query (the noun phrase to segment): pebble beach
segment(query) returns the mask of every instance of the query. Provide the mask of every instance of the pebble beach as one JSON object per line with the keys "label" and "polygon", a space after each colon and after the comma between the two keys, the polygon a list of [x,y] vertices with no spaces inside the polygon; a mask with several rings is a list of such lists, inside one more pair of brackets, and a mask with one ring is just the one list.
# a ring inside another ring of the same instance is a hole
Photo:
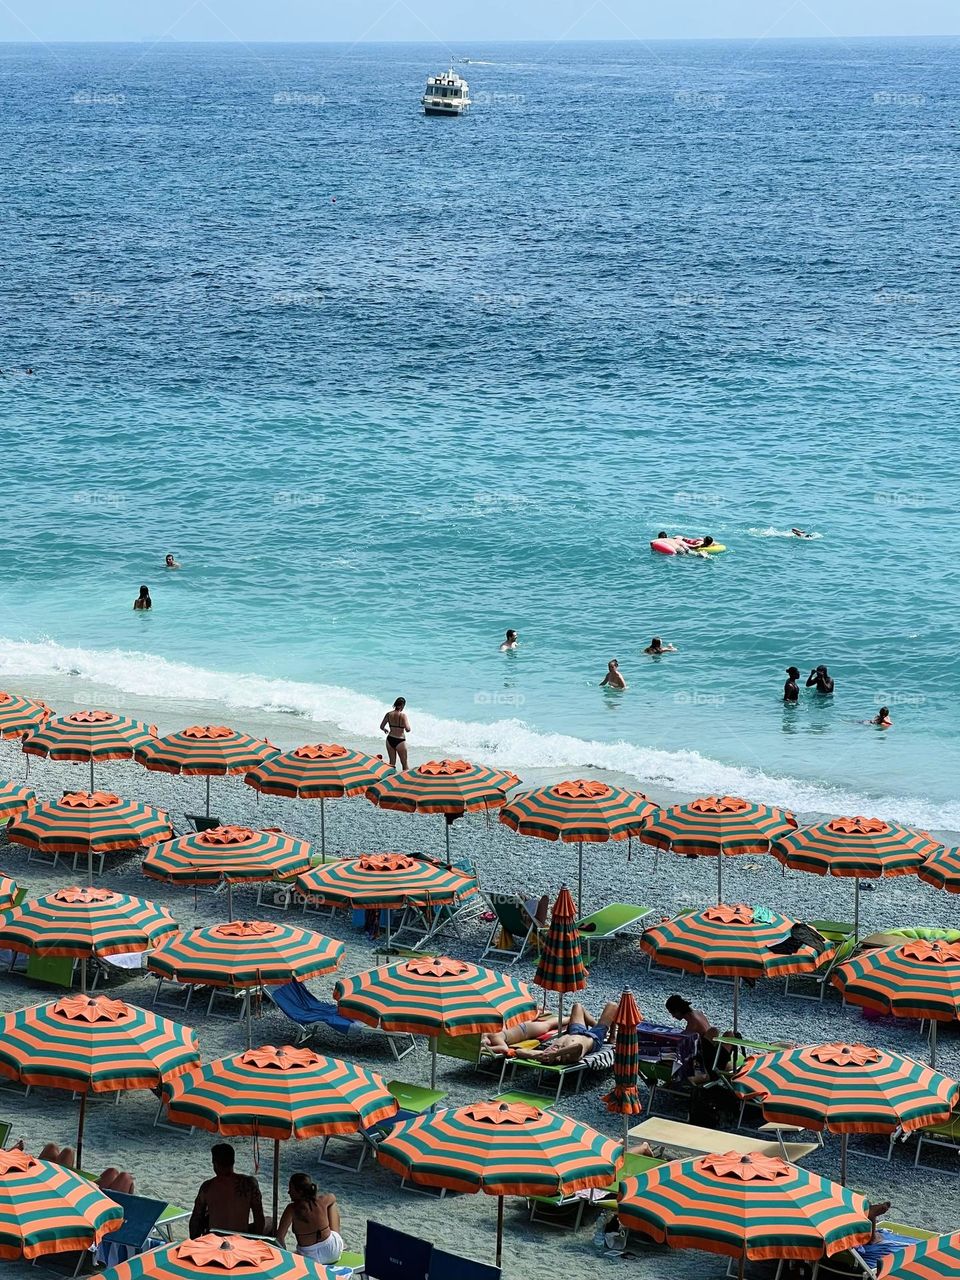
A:
{"label": "pebble beach", "polygon": [[[361,1250],[368,1216],[431,1239],[442,1248],[484,1261],[493,1261],[496,1203],[483,1196],[432,1197],[401,1192],[397,1177],[368,1161],[361,1173],[323,1168],[313,1161],[319,1139],[281,1147],[281,1188],[292,1171],[307,1170],[340,1200],[347,1248]],[[113,1164],[133,1172],[138,1191],[188,1208],[208,1172],[211,1135],[153,1128],[157,1100],[145,1090],[88,1106],[84,1164],[94,1170]],[[528,1280],[563,1269],[588,1277],[608,1275],[611,1266],[627,1268],[641,1280],[722,1276],[725,1262],[710,1255],[653,1248],[633,1239],[624,1260],[597,1256],[591,1241],[596,1215],[589,1209],[579,1233],[528,1223],[524,1201],[507,1201],[503,1275]],[[584,911],[616,900],[652,906],[652,919],[716,900],[716,868],[712,860],[659,855],[635,842],[590,846],[585,853]],[[869,1043],[923,1059],[928,1048],[916,1022],[888,1019],[870,1021],[831,992],[822,1004],[785,998],[781,984],[761,983],[741,995],[741,1031],[751,1039],[811,1042],[842,1039]],[[576,848],[517,837],[491,816],[473,814],[454,824],[452,838],[455,855],[472,859],[486,892],[556,895],[561,885],[576,883]],[[873,1199],[892,1199],[891,1217],[936,1231],[955,1230],[960,1223],[960,1184],[956,1157],[944,1156],[942,1172],[914,1171],[912,1142],[897,1150],[891,1166],[860,1154],[854,1139],[847,1182]],[[668,1022],[663,1001],[678,990],[724,1028],[732,1010],[729,984],[651,971],[633,938],[605,947],[593,962],[584,1002],[594,1013],[629,986],[647,1019]],[[795,918],[850,918],[853,883],[784,872],[772,857],[745,857],[725,861],[725,899],[769,906]],[[359,799],[327,803],[327,851],[348,854],[380,850],[442,854],[441,819],[384,812]],[[960,903],[907,875],[878,883],[861,901],[863,932],[922,923],[960,928]],[[319,809],[309,802],[259,797],[237,777],[212,780],[212,809],[227,821],[280,828],[317,842]],[[138,856],[109,856],[102,884],[142,895],[169,908],[183,928],[226,919],[226,899],[143,878]],[[203,781],[149,773],[125,762],[96,765],[96,785],[168,809],[178,830],[186,829],[184,811],[197,812]],[[47,1141],[73,1142],[76,1107],[66,1094],[37,1088],[27,1098],[0,1090],[0,1113],[35,1152]],[[398,1065],[377,1042],[347,1048],[331,1033],[321,1030],[315,1042],[320,1052],[352,1057],[389,1078],[429,1083],[429,1057],[425,1043]],[[371,967],[373,944],[346,916],[302,916],[297,908],[288,918],[344,941],[347,952],[338,977]],[[27,853],[0,836],[0,866],[37,896],[78,878],[27,859]],[[561,1110],[613,1136],[620,1135],[620,1121],[600,1101],[610,1077],[593,1076],[579,1093],[565,1092]],[[243,1024],[207,1018],[200,1002],[185,1020],[195,1027],[204,1060],[244,1048]],[[87,766],[33,760],[28,781],[43,799],[58,796],[65,788],[87,786]],[[490,1079],[441,1057],[437,1080],[454,1106],[490,1095]],[[289,1044],[294,1029],[267,1000],[254,1021],[254,1044]],[[238,1167],[256,1170],[266,1194],[272,1178],[272,1144],[237,1138]],[[11,1010],[46,997],[21,976],[0,976],[0,1009]],[[489,929],[484,923],[443,944],[447,953],[478,961]],[[824,1146],[805,1161],[805,1166],[831,1178],[838,1174],[839,1140],[826,1134]],[[948,1075],[960,1074],[960,1038],[954,1028],[943,1028],[937,1066]],[[131,1003],[150,1004],[156,982],[139,974],[110,988]],[[26,762],[15,743],[0,743],[0,776],[22,780]],[[235,917],[258,918],[255,889],[234,888]],[[514,967],[521,977],[532,979],[534,963],[528,956]],[[332,978],[310,984],[318,996],[328,999]],[[10,1273],[28,1275],[28,1267],[15,1263]],[[867,1140],[876,1154],[884,1141]]]}

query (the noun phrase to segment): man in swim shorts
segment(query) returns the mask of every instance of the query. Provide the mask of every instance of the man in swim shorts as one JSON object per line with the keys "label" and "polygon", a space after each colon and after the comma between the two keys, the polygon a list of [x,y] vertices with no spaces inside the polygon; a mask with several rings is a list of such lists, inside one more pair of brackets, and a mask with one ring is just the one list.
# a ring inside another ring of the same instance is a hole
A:
{"label": "man in swim shorts", "polygon": [[598,1051],[606,1042],[618,1006],[611,1001],[605,1005],[599,1019],[594,1020],[579,1002],[573,1005],[566,1029],[538,1048],[517,1048],[515,1052],[516,1057],[534,1061],[546,1066],[576,1064],[589,1054]]}

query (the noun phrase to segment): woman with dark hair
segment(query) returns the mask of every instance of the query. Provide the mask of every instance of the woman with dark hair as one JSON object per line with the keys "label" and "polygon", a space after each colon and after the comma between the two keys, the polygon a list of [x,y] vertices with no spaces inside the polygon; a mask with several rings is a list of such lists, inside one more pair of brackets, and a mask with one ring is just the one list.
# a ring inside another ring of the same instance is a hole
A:
{"label": "woman with dark hair", "polygon": [[406,699],[400,696],[395,701],[391,710],[386,712],[380,724],[380,730],[386,732],[386,743],[390,765],[396,769],[398,759],[401,769],[405,770],[408,765],[406,735],[410,730],[410,724],[405,711]]}
{"label": "woman with dark hair", "polygon": [[134,602],[133,606],[134,610],[148,610],[152,609],[152,601],[150,595],[148,586],[141,585],[138,598]]}
{"label": "woman with dark hair", "polygon": [[295,1173],[290,1179],[288,1186],[290,1202],[283,1212],[277,1231],[277,1240],[281,1247],[285,1246],[287,1234],[292,1228],[297,1244],[296,1253],[328,1266],[337,1263],[343,1251],[344,1243],[340,1234],[340,1216],[335,1196],[329,1193],[321,1194],[312,1179],[306,1173]]}

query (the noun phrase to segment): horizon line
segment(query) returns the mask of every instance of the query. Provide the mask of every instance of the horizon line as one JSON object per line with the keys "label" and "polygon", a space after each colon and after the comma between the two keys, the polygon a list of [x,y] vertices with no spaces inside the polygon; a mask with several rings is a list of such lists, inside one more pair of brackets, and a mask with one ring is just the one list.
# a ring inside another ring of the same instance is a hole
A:
{"label": "horizon line", "polygon": [[0,38],[0,45],[15,45],[41,48],[53,44],[84,45],[244,45],[434,45],[447,48],[452,40],[488,44],[634,44],[663,43],[707,43],[737,41],[751,41],[755,43],[797,42],[805,41],[834,42],[861,40],[886,41],[959,39],[958,31],[918,34],[877,34],[861,33],[849,35],[821,34],[764,36],[747,34],[739,35],[591,37],[574,38],[457,36],[441,39],[386,38],[377,40],[344,38],[335,40],[311,39],[282,39],[239,37],[228,39],[203,38],[180,39],[147,36],[127,38],[63,38],[53,37],[30,39]]}

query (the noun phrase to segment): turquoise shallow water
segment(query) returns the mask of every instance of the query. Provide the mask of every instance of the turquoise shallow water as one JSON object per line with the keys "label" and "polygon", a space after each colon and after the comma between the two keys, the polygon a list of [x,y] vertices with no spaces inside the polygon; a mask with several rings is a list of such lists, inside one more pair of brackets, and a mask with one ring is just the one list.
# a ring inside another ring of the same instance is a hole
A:
{"label": "turquoise shallow water", "polygon": [[[3,46],[0,77],[14,127],[0,141],[5,240],[0,290],[0,439],[7,468],[0,522],[0,678],[39,681],[66,672],[129,693],[162,699],[213,698],[236,720],[278,706],[356,735],[373,733],[384,701],[404,692],[421,748],[469,753],[529,769],[597,765],[686,790],[737,790],[805,808],[870,809],[940,828],[960,829],[957,732],[957,321],[954,303],[960,52],[947,42],[768,42],[498,46],[457,50],[478,105],[462,121],[426,120],[417,111],[423,79],[448,56],[434,46]],[[786,664],[833,670],[837,697],[785,711],[778,699]],[[709,563],[654,557],[647,544],[659,529],[712,534],[732,549]],[[614,655],[631,684],[620,696],[596,687]],[[654,662],[639,652],[656,632],[681,651]],[[129,610],[140,581],[151,585],[156,608],[146,617]],[[896,724],[887,735],[864,726],[884,701]],[[496,652],[507,625],[523,635],[517,655]],[[794,523],[823,535],[808,543],[782,536]],[[159,568],[168,549],[185,563],[179,574]]]}

